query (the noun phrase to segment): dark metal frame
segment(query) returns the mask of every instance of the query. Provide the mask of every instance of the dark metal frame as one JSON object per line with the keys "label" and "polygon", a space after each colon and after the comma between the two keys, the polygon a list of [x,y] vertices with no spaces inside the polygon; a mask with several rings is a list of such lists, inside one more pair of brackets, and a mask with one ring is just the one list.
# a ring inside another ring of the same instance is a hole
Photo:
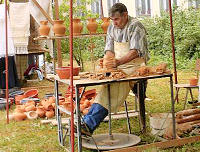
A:
{"label": "dark metal frame", "polygon": [[[76,114],[75,114],[77,121],[77,135],[78,141],[77,139],[78,145],[78,151],[81,152],[82,150],[81,128],[81,120],[80,103],[81,95],[79,95],[79,88],[82,87],[101,85],[104,84],[104,85],[108,85],[108,90],[110,96],[110,88],[111,87],[109,87],[111,83],[120,82],[126,82],[133,81],[137,81],[139,90],[143,89],[144,91],[144,84],[143,86],[144,81],[151,79],[164,78],[170,78],[170,82],[171,100],[171,110],[173,122],[173,135],[174,139],[176,138],[175,121],[174,104],[173,85],[173,75],[171,74],[165,74],[163,75],[158,75],[142,77],[129,78],[125,79],[113,80],[90,81],[82,83],[75,80],[74,82],[76,94]],[[67,110],[63,110],[60,106],[59,108],[58,97],[58,80],[67,84],[70,84],[70,81],[63,80],[58,78],[59,77],[55,77],[55,87],[56,101],[56,105],[57,109],[56,110],[57,114],[58,128],[58,135],[59,141],[61,145],[64,145],[63,136],[63,130],[61,122],[61,118],[60,111],[61,109],[64,113]],[[145,100],[144,93],[142,97],[139,92],[139,98],[138,96],[139,103],[140,121],[142,125],[142,131],[145,132],[146,130],[146,122],[145,109],[145,105],[144,98]],[[110,106],[109,109],[109,132],[110,138],[112,138],[111,123],[111,117]],[[110,97],[109,95],[109,103],[110,101]]]}

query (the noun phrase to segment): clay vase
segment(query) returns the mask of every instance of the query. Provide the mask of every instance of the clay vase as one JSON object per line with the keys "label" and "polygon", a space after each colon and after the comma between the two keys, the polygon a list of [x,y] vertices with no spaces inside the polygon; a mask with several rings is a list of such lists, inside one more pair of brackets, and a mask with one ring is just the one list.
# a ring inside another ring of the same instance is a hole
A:
{"label": "clay vase", "polygon": [[52,110],[50,111],[46,111],[45,115],[46,115],[47,118],[52,118],[54,115],[54,111]]}
{"label": "clay vase", "polygon": [[190,84],[191,86],[195,86],[198,85],[198,79],[196,78],[191,78],[190,80]]}
{"label": "clay vase", "polygon": [[26,119],[27,118],[26,114],[25,114],[21,112],[16,112],[18,113],[14,113],[14,120],[17,121],[21,121]]}
{"label": "clay vase", "polygon": [[49,35],[50,27],[48,25],[48,21],[40,21],[39,34],[42,36],[48,36]]}
{"label": "clay vase", "polygon": [[103,28],[104,33],[107,33],[107,30],[110,23],[110,19],[108,17],[104,17],[103,19],[102,17],[103,23],[101,25],[102,30]]}
{"label": "clay vase", "polygon": [[36,113],[37,113],[40,118],[44,118],[45,116],[45,109],[42,107],[37,107]]}
{"label": "clay vase", "polygon": [[79,19],[73,19],[73,33],[76,37],[76,35],[81,35],[82,29],[83,31],[83,26],[80,21],[82,20]]}
{"label": "clay vase", "polygon": [[26,107],[25,110],[27,112],[31,111],[35,111],[36,109],[37,108],[33,105],[30,105]]}
{"label": "clay vase", "polygon": [[55,36],[65,36],[66,28],[64,24],[63,25],[64,21],[62,20],[54,20],[53,31],[55,34]]}
{"label": "clay vase", "polygon": [[97,21],[96,23],[96,18],[90,18],[92,19],[88,19],[88,21],[87,28],[90,34],[96,34],[96,33],[98,26]]}

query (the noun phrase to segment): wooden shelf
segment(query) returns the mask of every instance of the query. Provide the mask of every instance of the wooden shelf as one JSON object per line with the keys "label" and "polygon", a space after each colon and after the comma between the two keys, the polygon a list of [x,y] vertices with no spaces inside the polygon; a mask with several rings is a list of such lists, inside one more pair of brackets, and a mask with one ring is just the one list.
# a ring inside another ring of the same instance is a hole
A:
{"label": "wooden shelf", "polygon": [[[33,39],[36,40],[43,40],[48,39],[46,40],[59,39],[66,39],[70,37],[68,36],[54,36],[50,37],[46,36],[40,36]],[[73,35],[73,38],[80,38],[95,37],[99,37],[100,36],[104,37],[107,35],[103,33],[99,33],[101,34],[85,34],[77,35]]]}

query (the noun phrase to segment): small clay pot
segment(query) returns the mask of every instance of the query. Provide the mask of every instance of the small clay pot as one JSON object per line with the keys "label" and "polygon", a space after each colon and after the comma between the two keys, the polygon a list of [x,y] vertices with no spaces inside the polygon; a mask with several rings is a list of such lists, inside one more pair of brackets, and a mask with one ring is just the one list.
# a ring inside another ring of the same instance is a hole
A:
{"label": "small clay pot", "polygon": [[36,109],[37,108],[33,105],[30,105],[26,107],[25,110],[27,112],[31,111],[35,111]]}
{"label": "small clay pot", "polygon": [[101,25],[102,30],[103,28],[104,33],[107,33],[108,26],[110,25],[110,19],[108,17],[104,17],[102,18],[103,22]]}
{"label": "small clay pot", "polygon": [[26,119],[27,117],[25,113],[19,113],[21,112],[17,113],[14,113],[14,120],[17,121],[21,121]]}
{"label": "small clay pot", "polygon": [[26,113],[28,119],[33,120],[33,119],[37,119],[38,117],[38,113],[37,115],[36,111],[30,111]]}
{"label": "small clay pot", "polygon": [[63,25],[64,21],[62,20],[54,20],[53,31],[55,34],[55,36],[65,36],[66,28],[64,24]]}
{"label": "small clay pot", "polygon": [[193,86],[197,86],[198,84],[198,79],[196,78],[191,78],[190,81],[190,85]]}
{"label": "small clay pot", "polygon": [[52,105],[52,103],[47,102],[43,105],[46,111],[47,110],[53,110],[54,109]]}
{"label": "small clay pot", "polygon": [[55,97],[53,96],[51,97],[49,97],[48,102],[52,104],[53,103],[55,103]]}
{"label": "small clay pot", "polygon": [[48,36],[49,35],[50,27],[48,25],[48,21],[40,21],[39,34],[42,36]]}
{"label": "small clay pot", "polygon": [[26,95],[22,94],[24,95],[16,95],[15,98],[15,104],[18,105],[20,104],[20,100],[24,99],[25,97],[26,99]]}
{"label": "small clay pot", "polygon": [[92,18],[88,19],[88,21],[87,28],[90,34],[96,34],[96,33],[98,26],[97,21],[96,23],[96,18]]}
{"label": "small clay pot", "polygon": [[37,113],[40,118],[44,118],[45,116],[45,111],[44,107],[37,107],[36,113]]}
{"label": "small clay pot", "polygon": [[73,20],[73,34],[76,35],[81,35],[82,29],[83,31],[83,26],[80,21],[82,20],[76,18],[74,19]]}
{"label": "small clay pot", "polygon": [[47,118],[51,118],[54,117],[54,111],[52,110],[50,111],[46,111],[45,115],[46,115]]}

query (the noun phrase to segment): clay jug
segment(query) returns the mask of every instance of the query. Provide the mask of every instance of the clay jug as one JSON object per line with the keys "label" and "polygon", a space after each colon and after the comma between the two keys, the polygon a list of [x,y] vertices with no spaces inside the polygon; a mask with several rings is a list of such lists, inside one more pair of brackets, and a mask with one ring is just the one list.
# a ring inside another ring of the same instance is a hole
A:
{"label": "clay jug", "polygon": [[42,107],[37,107],[36,113],[37,113],[40,118],[43,118],[45,115],[45,109]]}
{"label": "clay jug", "polygon": [[88,19],[88,21],[87,28],[91,35],[92,34],[96,34],[96,33],[98,26],[97,21],[96,23],[96,18],[90,18],[92,19]]}
{"label": "clay jug", "polygon": [[27,118],[26,114],[25,114],[21,112],[16,112],[18,113],[14,113],[14,120],[17,121],[21,121],[26,119]]}
{"label": "clay jug", "polygon": [[80,21],[82,20],[75,18],[77,19],[73,19],[73,34],[76,35],[81,35],[82,29],[83,31],[83,26]]}
{"label": "clay jug", "polygon": [[54,20],[53,31],[55,34],[55,36],[65,36],[65,34],[66,28],[64,24],[63,25],[64,21],[62,20]]}
{"label": "clay jug", "polygon": [[47,118],[52,118],[54,115],[54,111],[52,110],[50,111],[46,111],[45,115],[46,115]]}
{"label": "clay jug", "polygon": [[48,25],[48,21],[40,21],[40,23],[39,32],[41,36],[48,36],[50,29],[50,27]]}
{"label": "clay jug", "polygon": [[110,19],[108,17],[104,17],[103,19],[102,17],[103,23],[101,25],[102,30],[103,28],[104,33],[107,33],[107,30],[110,23]]}

